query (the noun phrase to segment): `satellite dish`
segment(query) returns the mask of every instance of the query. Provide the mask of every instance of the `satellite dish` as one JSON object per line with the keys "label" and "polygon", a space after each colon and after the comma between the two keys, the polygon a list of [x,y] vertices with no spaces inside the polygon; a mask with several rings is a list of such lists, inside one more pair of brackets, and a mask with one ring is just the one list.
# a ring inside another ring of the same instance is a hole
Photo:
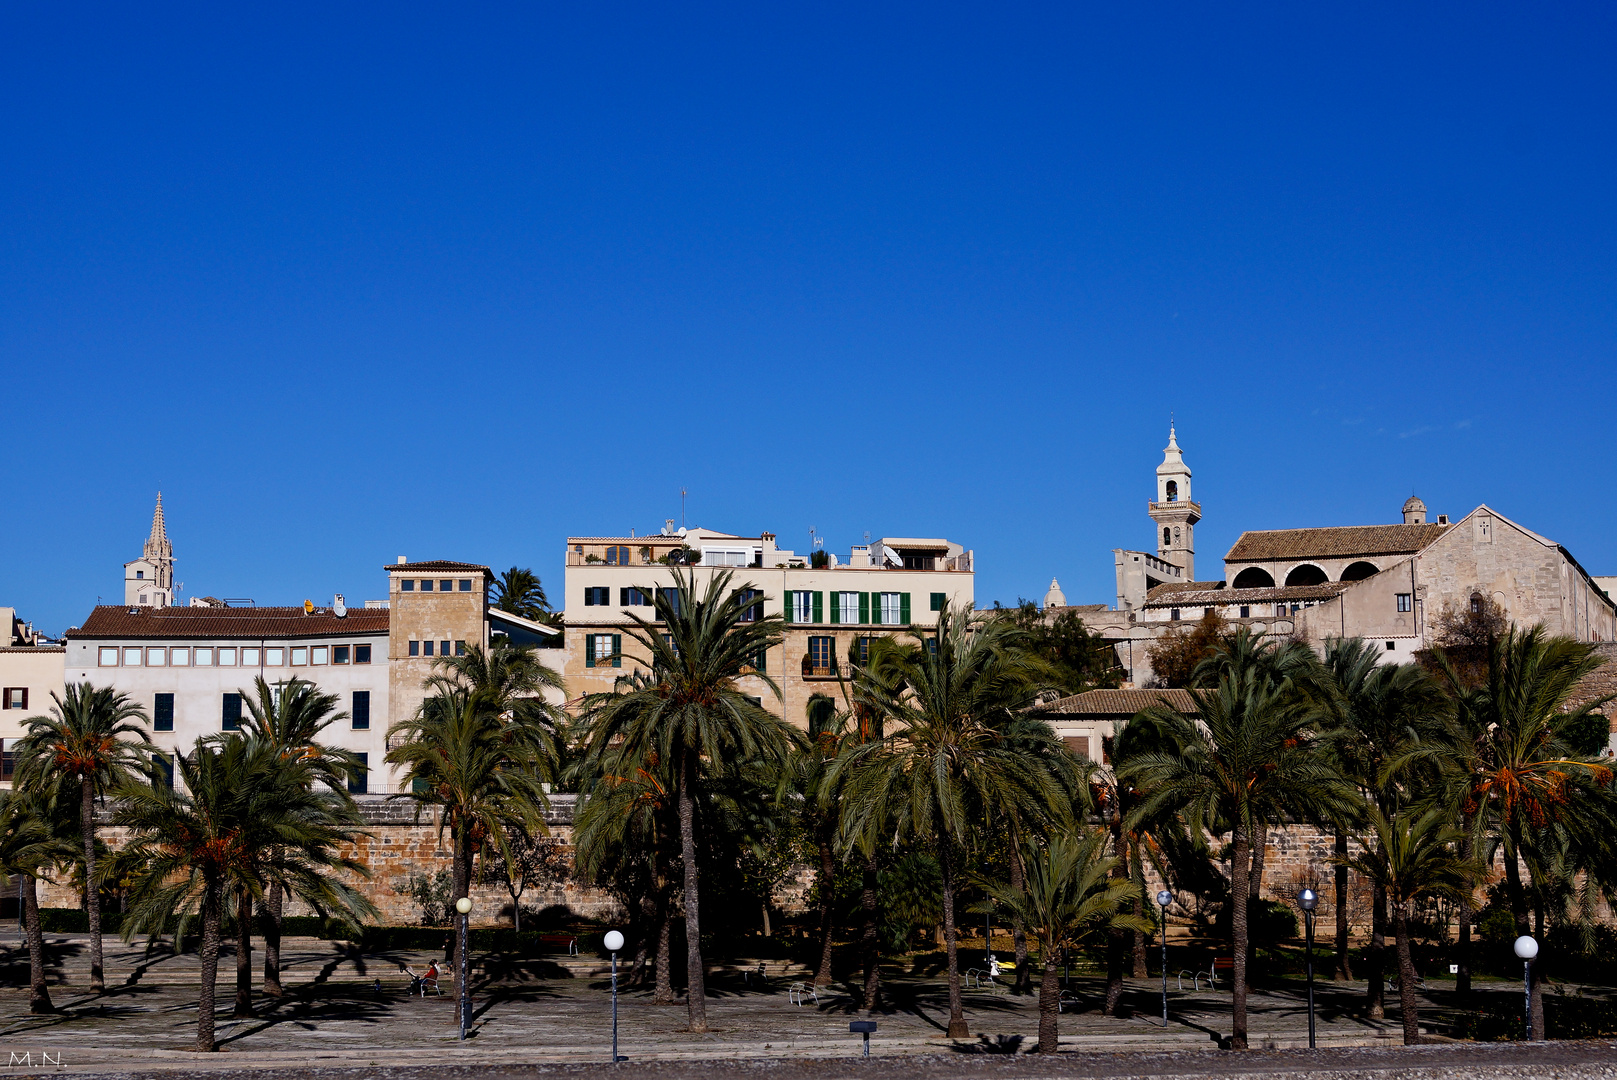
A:
{"label": "satellite dish", "polygon": [[344,596],[341,594],[336,594],[332,606],[332,612],[338,618],[344,618],[347,613]]}
{"label": "satellite dish", "polygon": [[311,600],[306,599],[303,603],[303,608],[306,615],[311,615],[314,610],[314,606]]}

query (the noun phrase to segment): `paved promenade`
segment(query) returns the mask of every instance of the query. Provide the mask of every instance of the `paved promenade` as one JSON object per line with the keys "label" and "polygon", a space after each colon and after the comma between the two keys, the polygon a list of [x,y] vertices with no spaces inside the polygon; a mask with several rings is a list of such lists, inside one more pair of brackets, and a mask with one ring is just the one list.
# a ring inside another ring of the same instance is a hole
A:
{"label": "paved promenade", "polygon": [[[399,963],[425,968],[426,953],[355,954],[344,943],[290,938],[283,951],[288,996],[277,1000],[255,996],[256,1017],[232,1020],[233,956],[222,957],[218,1055],[192,1053],[198,972],[195,956],[153,955],[109,940],[107,994],[89,995],[83,940],[50,939],[56,1016],[27,1015],[26,964],[13,936],[0,944],[0,1054],[26,1058],[8,1071],[39,1069],[87,1072],[285,1069],[295,1076],[326,1068],[358,1068],[365,1075],[419,1068],[441,1076],[445,1069],[579,1065],[610,1059],[611,1013],[607,980],[591,975],[592,960],[512,961],[488,957],[490,976],[475,982],[475,1028],[468,1042],[457,1041],[453,996],[410,997]],[[743,1061],[780,1064],[780,1059],[848,1059],[861,1049],[847,1022],[858,1017],[854,1002],[842,988],[794,1005],[788,978],[759,979],[725,973],[710,982],[709,1034],[688,1034],[684,1006],[653,1006],[646,991],[620,995],[620,1050],[633,1067]],[[941,978],[897,974],[888,980],[871,1052],[910,1072],[938,1056],[1002,1058],[1025,1052],[1036,1042],[1037,1000],[996,990],[967,993],[967,1012],[974,1038],[954,1043],[943,1038],[948,1008]],[[1175,1060],[1217,1062],[1238,1060],[1216,1049],[1229,1032],[1230,994],[1224,991],[1172,992],[1168,1027],[1161,1025],[1159,981],[1130,981],[1131,998],[1142,1014],[1125,1020],[1098,1015],[1099,980],[1072,980],[1076,1005],[1062,1017],[1062,1050],[1085,1051],[1081,1056],[1174,1052]],[[1400,1041],[1396,1018],[1374,1024],[1353,1016],[1354,990],[1319,985],[1319,1043],[1323,1048],[1388,1047]],[[1278,1050],[1306,1045],[1306,1011],[1299,984],[1252,997],[1251,1045]]]}

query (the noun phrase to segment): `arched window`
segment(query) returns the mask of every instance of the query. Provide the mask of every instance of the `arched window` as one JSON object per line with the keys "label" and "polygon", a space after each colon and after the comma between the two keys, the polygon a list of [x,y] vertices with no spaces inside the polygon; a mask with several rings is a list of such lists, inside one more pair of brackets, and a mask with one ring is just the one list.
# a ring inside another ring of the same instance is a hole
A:
{"label": "arched window", "polygon": [[1233,583],[1233,588],[1274,588],[1274,581],[1271,575],[1264,569],[1257,567],[1247,567],[1238,574]]}
{"label": "arched window", "polygon": [[1171,545],[1170,530],[1168,527],[1164,527],[1163,532],[1162,542],[1165,547]]}
{"label": "arched window", "polygon": [[1473,593],[1470,598],[1470,610],[1472,614],[1480,615],[1483,610],[1483,597],[1478,593]]}
{"label": "arched window", "polygon": [[607,546],[605,560],[607,565],[622,565],[626,566],[631,564],[630,548],[626,546]]}
{"label": "arched window", "polygon": [[1367,561],[1358,561],[1348,566],[1342,573],[1340,580],[1344,582],[1353,582],[1363,580],[1372,576],[1379,572],[1375,565]]}
{"label": "arched window", "polygon": [[1166,483],[1166,498],[1168,502],[1173,502],[1177,501],[1178,495],[1178,489],[1177,482],[1171,480]]}
{"label": "arched window", "polygon": [[1289,572],[1285,582],[1286,586],[1308,586],[1322,584],[1329,580],[1323,569],[1311,564],[1303,564],[1296,567]]}

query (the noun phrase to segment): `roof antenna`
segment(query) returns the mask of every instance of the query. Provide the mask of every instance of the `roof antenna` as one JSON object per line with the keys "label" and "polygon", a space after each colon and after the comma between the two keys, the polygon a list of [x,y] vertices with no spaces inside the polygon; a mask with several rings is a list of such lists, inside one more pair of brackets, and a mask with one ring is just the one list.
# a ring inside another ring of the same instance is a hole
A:
{"label": "roof antenna", "polygon": [[681,511],[680,522],[682,528],[687,526],[685,513],[686,497],[688,493],[686,489],[682,486],[680,494],[681,500]]}

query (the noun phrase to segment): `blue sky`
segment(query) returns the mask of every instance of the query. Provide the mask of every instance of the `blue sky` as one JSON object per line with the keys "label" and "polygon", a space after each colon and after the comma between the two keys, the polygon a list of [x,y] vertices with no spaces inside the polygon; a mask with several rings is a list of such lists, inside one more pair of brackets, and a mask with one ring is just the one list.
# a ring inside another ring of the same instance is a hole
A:
{"label": "blue sky", "polygon": [[1614,13],[1598,5],[485,5],[474,11],[399,2],[383,6],[10,5],[0,15],[0,383],[8,420],[1,600],[53,633],[80,622],[99,595],[115,602],[161,486],[186,591],[281,602],[382,596],[382,564],[399,555],[531,566],[558,587],[565,535],[654,529],[686,500],[690,523],[748,533],[768,528],[802,551],[813,525],[835,551],[873,535],[945,535],[977,550],[979,603],[1040,595],[1055,574],[1073,603],[1112,599],[1111,548],[1151,545],[1144,509],[1172,411],[1203,508],[1197,576],[1209,577],[1241,529],[1392,521],[1412,490],[1438,514],[1489,505],[1568,546],[1592,573],[1617,572],[1604,479],[1614,387]]}

